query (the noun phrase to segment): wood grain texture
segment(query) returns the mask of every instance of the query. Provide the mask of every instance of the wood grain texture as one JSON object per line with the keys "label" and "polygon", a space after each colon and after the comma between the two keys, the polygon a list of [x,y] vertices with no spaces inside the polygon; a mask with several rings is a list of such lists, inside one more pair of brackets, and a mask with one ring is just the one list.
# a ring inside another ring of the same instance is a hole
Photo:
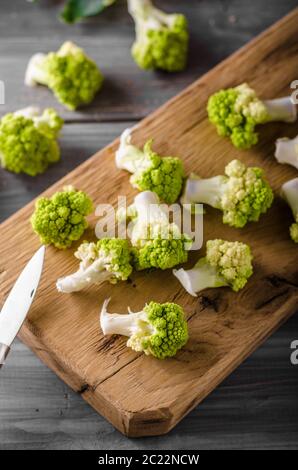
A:
{"label": "wood grain texture", "polygon": [[[297,279],[297,248],[289,241],[286,227],[290,222],[290,214],[285,215],[285,205],[277,199],[271,211],[262,218],[262,223],[248,227],[245,233],[222,226],[217,213],[210,211],[205,219],[204,230],[205,239],[217,237],[232,239],[240,238],[251,244],[255,257],[256,273],[248,285],[237,297],[227,289],[206,291],[196,300],[188,297],[175,281],[169,283],[168,273],[135,274],[132,284],[91,288],[83,295],[62,296],[55,291],[56,267],[63,273],[71,272],[76,266],[70,252],[58,252],[52,248],[47,249],[45,268],[38,297],[20,334],[21,339],[68,384],[126,435],[133,436],[162,434],[167,432],[239,364],[286,319],[295,311],[298,296]],[[240,154],[229,143],[216,136],[214,130],[206,120],[205,106],[208,96],[219,88],[233,85],[247,79],[264,98],[289,93],[289,83],[297,76],[297,29],[298,9],[253,42],[210,72],[137,126],[134,133],[134,141],[140,145],[150,136],[154,136],[156,149],[162,154],[180,154],[188,170],[196,171],[203,176],[220,173],[227,162]],[[123,338],[103,338],[98,327],[98,311],[100,303],[112,293],[113,297],[111,308],[120,312],[127,304],[136,309],[152,298],[159,301],[174,300],[184,306],[189,320],[190,342],[175,358],[162,362],[136,354],[128,349]],[[70,182],[91,195],[96,203],[105,202],[115,203],[118,194],[134,195],[126,175],[116,169],[113,163],[116,142],[100,152],[46,191],[46,195]],[[6,296],[20,268],[38,247],[38,241],[31,231],[27,220],[33,209],[31,203],[1,225],[0,267],[2,279],[1,301]],[[263,129],[259,145],[245,154],[245,161],[250,164],[262,164],[276,192],[281,183],[295,174],[293,169],[278,166],[272,158],[272,142],[281,133],[293,133],[293,126],[276,124]],[[14,245],[22,243],[22,253],[15,254]]]}

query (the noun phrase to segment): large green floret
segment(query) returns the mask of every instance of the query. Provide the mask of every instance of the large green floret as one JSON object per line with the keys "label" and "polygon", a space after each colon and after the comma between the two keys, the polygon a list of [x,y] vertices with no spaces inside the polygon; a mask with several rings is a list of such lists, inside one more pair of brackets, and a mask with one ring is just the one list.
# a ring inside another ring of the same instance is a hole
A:
{"label": "large green floret", "polygon": [[182,234],[179,227],[173,222],[169,222],[169,214],[164,206],[160,205],[159,200],[154,192],[146,191],[139,194],[135,197],[134,204],[128,208],[128,214],[131,214],[132,218],[130,232],[132,247],[133,263],[136,269],[139,270],[154,268],[165,270],[187,261],[188,256],[188,252],[193,242],[187,234]]}
{"label": "large green floret", "polygon": [[219,239],[207,241],[206,248],[206,256],[198,261],[192,269],[188,270],[181,269],[172,271],[189,294],[196,296],[202,290],[208,288],[213,288],[225,286],[229,286],[236,292],[243,288],[246,284],[249,277],[253,274],[251,250],[249,246],[240,242],[231,242]]}
{"label": "large green floret", "polygon": [[188,327],[183,310],[179,305],[170,302],[162,304],[152,301],[145,306],[143,310],[139,312],[126,314],[108,313],[107,310],[109,299],[104,302],[102,309],[100,318],[102,331],[105,335],[112,334],[120,334],[128,337],[127,346],[138,352],[143,352],[147,355],[151,355],[159,359],[163,359],[175,356],[178,350],[182,348],[188,341]]}
{"label": "large green floret", "polygon": [[87,56],[81,48],[70,42],[65,42],[57,52],[51,52],[47,54],[37,54],[32,57],[28,65],[26,74],[25,83],[30,86],[41,84],[49,87],[53,92],[58,100],[70,110],[74,110],[81,105],[86,105],[93,101],[96,94],[102,86],[103,80],[103,76],[94,61]]}
{"label": "large green floret", "polygon": [[184,193],[181,199],[182,203],[200,203],[207,204],[223,212],[223,223],[239,228],[243,227],[249,222],[255,222],[259,220],[260,216],[270,208],[274,197],[273,192],[269,184],[265,178],[263,170],[257,167],[246,167],[243,163],[238,160],[232,160],[225,168],[225,175],[221,175],[206,179],[202,179],[195,177],[189,178],[186,183]]}
{"label": "large green floret", "polygon": [[189,37],[187,20],[183,14],[167,14],[156,8],[152,4],[151,0],[128,0],[129,11],[135,21],[136,29],[136,39],[132,47],[132,56],[141,69],[162,69],[171,72],[181,71],[186,67],[187,59]]}
{"label": "large green floret", "polygon": [[80,265],[78,271],[63,278],[58,279],[57,284],[57,288],[60,292],[69,293],[79,291],[92,284],[99,284],[105,281],[108,281],[113,284],[119,281],[126,281],[132,272],[131,257],[131,251],[127,240],[114,238],[105,238],[95,242],[86,242],[82,243],[74,255],[80,260]]}
{"label": "large green floret", "polygon": [[209,98],[207,108],[208,115],[210,122],[215,125],[220,136],[226,136],[230,138],[234,146],[241,149],[247,149],[258,143],[258,134],[255,129],[256,126],[271,121],[278,121],[293,122],[296,118],[296,109],[290,97],[264,101],[260,100],[254,90],[245,83],[234,88],[229,88],[224,90],[220,90]]}
{"label": "large green floret", "polygon": [[50,198],[42,197],[37,200],[35,206],[35,210],[31,218],[31,224],[34,231],[39,235],[41,243],[46,244],[51,244],[60,249],[64,249],[70,247],[73,242],[80,239],[88,225],[86,218],[93,210],[93,205],[91,199],[82,191],[78,191],[71,186],[67,186],[61,191],[56,193]]}
{"label": "large green floret", "polygon": [[144,146],[143,151],[131,144],[131,133],[130,129],[126,129],[122,134],[119,148],[116,153],[116,164],[118,168],[124,169],[132,173],[130,180],[131,184],[140,191],[144,191],[148,190],[156,193],[160,199],[169,204],[176,202],[181,192],[184,179],[184,170],[182,162],[179,158],[170,156],[166,157],[161,157],[152,150],[152,140],[149,140]]}
{"label": "large green floret", "polygon": [[10,171],[17,173],[24,173],[33,176],[44,172],[50,164],[54,163],[60,160],[60,150],[57,142],[57,138],[64,122],[53,109],[47,109],[41,114],[39,109],[34,107],[30,107],[13,113],[6,114],[0,121],[0,162],[2,167]]}
{"label": "large green floret", "polygon": [[298,243],[298,177],[290,180],[283,184],[281,191],[283,197],[291,208],[295,222],[291,225],[289,230],[292,240],[296,243]]}

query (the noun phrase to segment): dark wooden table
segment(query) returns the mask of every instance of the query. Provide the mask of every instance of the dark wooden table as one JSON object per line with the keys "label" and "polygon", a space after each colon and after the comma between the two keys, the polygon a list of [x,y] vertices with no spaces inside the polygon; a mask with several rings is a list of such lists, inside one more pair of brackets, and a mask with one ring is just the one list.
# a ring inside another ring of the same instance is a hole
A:
{"label": "dark wooden table", "polygon": [[[175,75],[139,71],[132,60],[129,51],[134,35],[132,22],[125,9],[125,2],[121,0],[106,13],[83,24],[68,27],[56,19],[61,2],[40,0],[39,4],[31,4],[21,0],[2,0],[0,20],[0,78],[6,85],[6,104],[0,107],[0,114],[32,104],[57,107],[65,119],[66,123],[61,141],[63,156],[62,162],[35,179],[16,175],[0,170],[0,219],[3,220],[114,138],[125,128],[142,118],[275,21],[297,6],[297,0],[211,0],[167,0],[156,2],[166,10],[181,11],[188,15],[191,31],[191,50],[189,68],[183,73]],[[290,364],[290,343],[298,337],[298,319],[297,314],[256,352],[209,397],[191,413],[167,436],[134,440],[125,438],[87,405],[37,359],[24,345],[16,341],[6,367],[0,373],[0,449],[253,449],[298,449],[298,367]],[[27,61],[31,54],[38,51],[54,50],[66,39],[74,40],[96,59],[106,78],[104,90],[87,110],[77,113],[65,112],[46,89],[29,90],[23,84],[24,72]]]}

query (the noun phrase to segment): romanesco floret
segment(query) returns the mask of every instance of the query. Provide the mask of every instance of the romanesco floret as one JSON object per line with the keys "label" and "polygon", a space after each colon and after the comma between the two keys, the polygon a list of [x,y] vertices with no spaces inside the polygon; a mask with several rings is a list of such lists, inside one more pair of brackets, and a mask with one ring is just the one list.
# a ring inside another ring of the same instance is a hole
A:
{"label": "romanesco floret", "polygon": [[258,143],[258,134],[255,130],[256,125],[272,121],[295,122],[297,115],[296,107],[291,98],[287,97],[271,100],[263,101],[259,99],[254,90],[245,83],[234,88],[230,88],[221,90],[210,97],[208,101],[207,110],[210,122],[215,125],[220,136],[229,136],[234,146],[241,149],[247,149]]}
{"label": "romanesco floret", "polygon": [[75,110],[78,106],[89,104],[94,98],[96,94],[101,88],[103,81],[103,77],[95,62],[86,55],[83,50],[71,42],[65,42],[57,52],[51,52],[47,54],[38,53],[31,58],[28,65],[25,78],[25,84],[29,86],[34,86],[38,84],[44,85],[50,88],[61,103],[71,110]]}
{"label": "romanesco floret", "polygon": [[298,169],[298,137],[297,135],[294,139],[285,138],[279,138],[276,142],[275,158],[279,163],[283,164],[287,164],[291,165],[297,169]]}
{"label": "romanesco floret", "polygon": [[129,337],[127,342],[127,346],[138,352],[143,352],[147,355],[151,355],[159,359],[163,359],[174,356],[188,341],[188,328],[183,309],[178,305],[174,303],[166,303],[162,304],[152,301],[144,307],[142,311],[128,314],[107,313],[107,306],[110,299],[107,299],[103,305],[100,318],[101,327],[104,335],[116,334]]}
{"label": "romanesco floret", "polygon": [[105,238],[95,242],[83,242],[75,253],[75,255],[80,261],[79,269],[75,273],[59,279],[56,284],[58,291],[65,293],[77,292],[92,284],[99,284],[105,281],[108,281],[113,284],[120,280],[123,281],[127,280],[132,271],[131,260],[131,252],[127,240],[114,238]]}
{"label": "romanesco floret", "polygon": [[165,270],[187,261],[188,255],[192,242],[189,236],[182,234],[178,226],[174,223],[169,223],[169,215],[167,212],[167,207],[160,204],[156,194],[150,191],[146,191],[136,195],[133,206],[128,208],[128,212],[133,213],[135,217],[132,219],[131,238],[133,259],[133,263],[136,269],[139,270],[154,268]]}
{"label": "romanesco floret", "polygon": [[31,224],[34,231],[39,235],[41,243],[46,244],[51,244],[60,249],[64,249],[70,247],[73,242],[80,239],[88,225],[86,218],[93,210],[93,205],[91,199],[82,191],[78,191],[71,186],[67,186],[61,191],[56,193],[50,198],[42,197],[37,200],[35,206],[35,210],[31,218]]}
{"label": "romanesco floret", "polygon": [[190,295],[197,296],[197,293],[206,288],[213,288],[225,286],[229,286],[236,292],[244,287],[248,279],[253,274],[251,250],[249,246],[238,241],[232,242],[217,239],[207,241],[206,248],[206,257],[200,259],[192,269],[188,270],[181,269],[177,270],[173,270],[173,273]]}
{"label": "romanesco floret", "polygon": [[0,163],[3,168],[16,173],[25,173],[31,176],[35,176],[45,171],[50,164],[57,162],[60,158],[60,151],[57,140],[59,132],[63,125],[63,121],[58,115],[55,110],[48,108],[41,113],[38,107],[29,107],[12,113],[6,114],[0,121]]}
{"label": "romanesco floret", "polygon": [[295,243],[298,243],[298,178],[295,178],[283,184],[282,189],[282,195],[290,207],[292,211],[294,218],[295,222],[290,226],[290,235],[292,239]]}
{"label": "romanesco floret", "polygon": [[178,198],[182,189],[184,177],[184,171],[182,162],[179,158],[173,157],[161,157],[151,149],[152,139],[145,144],[143,151],[131,144],[131,129],[126,129],[122,134],[119,148],[116,153],[116,164],[118,168],[127,170],[132,174],[130,181],[133,187],[141,191],[149,190],[155,192],[159,198],[169,204],[174,203]]}
{"label": "romanesco floret", "polygon": [[223,211],[223,223],[239,228],[243,227],[246,223],[258,221],[260,216],[269,209],[273,201],[273,192],[265,178],[262,169],[257,167],[246,167],[243,163],[238,160],[232,160],[225,168],[225,175],[221,175],[206,179],[200,179],[197,177],[192,177],[187,180],[184,193],[180,201],[185,204],[198,203],[204,203]]}
{"label": "romanesco floret", "polygon": [[183,14],[167,14],[153,6],[151,0],[128,0],[129,11],[135,22],[136,34],[136,39],[132,47],[132,56],[141,69],[162,69],[171,72],[182,71],[186,66],[187,60],[189,36],[187,20]]}

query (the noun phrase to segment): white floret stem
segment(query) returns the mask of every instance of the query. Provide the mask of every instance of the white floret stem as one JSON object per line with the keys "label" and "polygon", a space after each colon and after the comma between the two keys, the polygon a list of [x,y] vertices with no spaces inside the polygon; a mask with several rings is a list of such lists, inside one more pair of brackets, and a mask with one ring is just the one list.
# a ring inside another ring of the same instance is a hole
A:
{"label": "white floret stem", "polygon": [[188,293],[193,296],[197,296],[198,292],[199,292],[207,288],[211,288],[223,286],[227,285],[224,279],[219,276],[216,269],[206,263],[202,263],[198,262],[193,268],[189,270],[185,270],[181,268],[177,270],[175,268],[173,271],[174,276],[176,277]]}
{"label": "white floret stem", "polygon": [[103,269],[102,263],[95,262],[86,268],[80,267],[80,269],[76,272],[63,278],[58,279],[56,286],[58,291],[64,293],[68,293],[77,292],[87,287],[92,284],[98,284],[104,282],[112,277],[112,273]]}
{"label": "white floret stem", "polygon": [[110,299],[106,299],[103,304],[102,309],[100,315],[100,324],[104,335],[109,335],[116,334],[126,336],[128,337],[132,335],[137,328],[137,322],[141,319],[145,312],[140,312],[124,314],[114,313],[108,313],[107,309]]}
{"label": "white floret stem", "polygon": [[297,110],[296,106],[293,102],[292,98],[290,96],[284,97],[276,99],[263,101],[268,113],[270,122],[271,121],[295,122],[297,118]]}
{"label": "white floret stem", "polygon": [[46,55],[42,53],[38,53],[34,55],[33,55],[29,61],[25,74],[25,79],[24,81],[26,86],[34,87],[38,84],[47,85],[47,77],[42,67],[44,59]]}
{"label": "white floret stem", "polygon": [[298,220],[298,177],[284,183],[282,187],[282,195],[292,210],[296,223]]}
{"label": "white floret stem", "polygon": [[131,129],[126,129],[122,134],[120,140],[120,145],[115,155],[116,165],[119,169],[124,169],[132,173],[136,172],[140,164],[144,158],[144,153],[139,149],[135,146],[131,144]]}
{"label": "white floret stem", "polygon": [[41,112],[39,107],[30,106],[25,108],[24,108],[14,112],[14,115],[17,116],[24,116],[22,117],[33,119],[38,117],[39,115],[40,117],[40,112]]}
{"label": "white floret stem", "polygon": [[276,145],[275,156],[278,162],[284,164],[289,164],[293,166],[298,169],[298,135],[296,138],[292,139],[285,138],[281,138],[276,141]]}
{"label": "white floret stem", "polygon": [[134,20],[136,25],[136,29],[137,39],[141,40],[144,34],[147,29],[159,29],[166,20],[166,15],[162,12],[155,8],[150,0],[128,0],[128,10]]}
{"label": "white floret stem", "polygon": [[207,204],[215,208],[221,208],[221,200],[226,188],[227,178],[223,176],[217,176],[210,178],[206,179],[188,178],[185,187],[184,193],[181,199],[181,203],[184,204],[200,203]]}
{"label": "white floret stem", "polygon": [[155,192],[147,191],[143,191],[136,196],[134,200],[134,206],[138,216],[137,222],[143,222],[152,223],[155,221],[161,222],[164,221],[168,221],[168,215],[164,209],[163,211],[163,205],[161,205],[158,197]]}

